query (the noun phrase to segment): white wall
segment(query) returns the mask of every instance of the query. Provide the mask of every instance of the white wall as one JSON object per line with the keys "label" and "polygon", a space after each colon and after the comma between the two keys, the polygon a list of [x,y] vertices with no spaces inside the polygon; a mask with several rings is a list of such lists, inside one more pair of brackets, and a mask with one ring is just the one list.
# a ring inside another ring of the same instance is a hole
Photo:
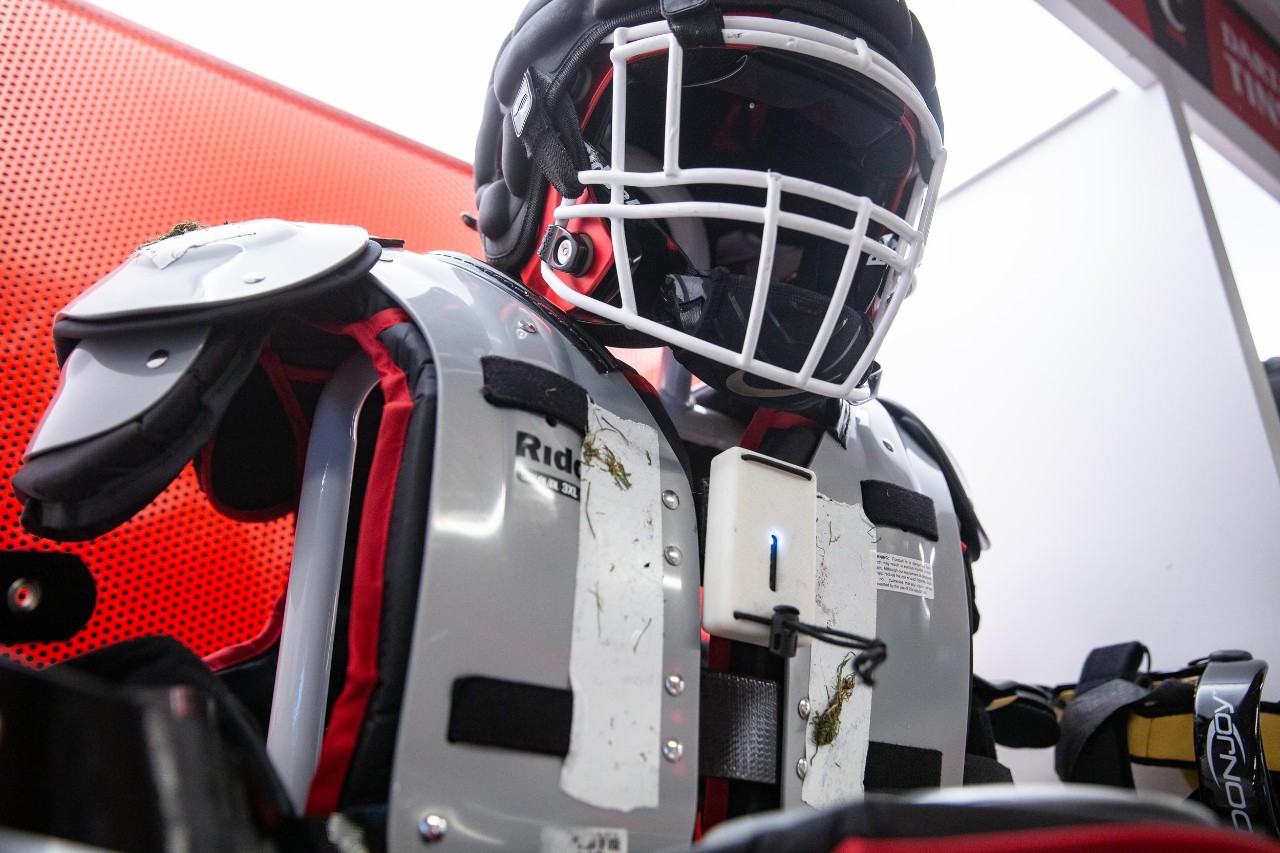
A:
{"label": "white wall", "polygon": [[1072,681],[1091,647],[1136,638],[1149,644],[1157,667],[1174,667],[1216,648],[1243,647],[1280,665],[1280,639],[1272,606],[1280,597],[1280,488],[1245,361],[1165,95],[1158,89],[1126,90],[940,203],[918,291],[901,314],[880,359],[886,368],[883,392],[917,410],[960,459],[993,546],[975,567],[982,626],[976,638],[975,665],[979,674],[1042,683]]}

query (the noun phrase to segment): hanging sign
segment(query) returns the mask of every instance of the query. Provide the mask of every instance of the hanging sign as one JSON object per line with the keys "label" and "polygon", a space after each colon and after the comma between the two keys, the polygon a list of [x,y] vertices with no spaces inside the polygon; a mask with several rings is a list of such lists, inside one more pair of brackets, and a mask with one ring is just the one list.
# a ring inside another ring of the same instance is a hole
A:
{"label": "hanging sign", "polygon": [[1275,150],[1280,151],[1280,46],[1232,0],[1107,0],[1110,4],[1144,32],[1160,49],[1200,82],[1227,108],[1263,137]]}

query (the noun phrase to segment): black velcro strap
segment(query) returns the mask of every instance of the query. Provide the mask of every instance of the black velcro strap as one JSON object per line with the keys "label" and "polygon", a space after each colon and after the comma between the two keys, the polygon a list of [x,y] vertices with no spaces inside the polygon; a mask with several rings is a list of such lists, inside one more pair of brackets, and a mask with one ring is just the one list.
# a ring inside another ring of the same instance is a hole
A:
{"label": "black velcro strap", "polygon": [[661,13],[670,25],[673,34],[682,48],[707,47],[724,46],[723,36],[724,22],[723,17],[714,0],[661,0]]}
{"label": "black velcro strap", "polygon": [[481,357],[484,383],[482,391],[487,401],[496,406],[520,408],[557,419],[585,433],[587,425],[587,391],[566,377],[531,363],[496,356]]}
{"label": "black velcro strap", "polygon": [[884,524],[921,536],[930,541],[938,541],[939,536],[937,519],[933,501],[930,497],[892,483],[875,480],[864,480],[861,484],[864,509],[870,521],[878,525]]}
{"label": "black velcro strap", "polygon": [[534,68],[525,72],[509,117],[515,134],[521,141],[529,157],[536,162],[538,169],[564,198],[578,198],[586,189],[578,178],[578,173],[590,167],[576,116],[567,98],[560,98],[558,106],[547,101],[548,83]]}
{"label": "black velcro strap", "polygon": [[725,672],[703,669],[702,674],[699,715],[699,775],[762,783],[776,784],[778,780],[778,686],[775,682]]}
{"label": "black velcro strap", "polygon": [[941,786],[942,753],[938,750],[874,741],[869,742],[864,779],[864,786],[867,791],[888,791],[935,787]]}
{"label": "black velcro strap", "polygon": [[454,680],[447,737],[450,743],[465,743],[563,757],[568,753],[572,718],[573,698],[571,690],[504,680],[481,676],[468,676]]}

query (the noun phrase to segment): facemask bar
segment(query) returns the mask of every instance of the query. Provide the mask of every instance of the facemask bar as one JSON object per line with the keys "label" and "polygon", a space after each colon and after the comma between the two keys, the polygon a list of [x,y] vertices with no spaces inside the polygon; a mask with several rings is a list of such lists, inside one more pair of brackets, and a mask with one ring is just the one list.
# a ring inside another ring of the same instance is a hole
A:
{"label": "facemask bar", "polygon": [[[543,277],[555,293],[573,305],[699,355],[775,382],[822,395],[864,402],[871,391],[858,383],[865,376],[902,301],[914,288],[915,270],[922,258],[946,156],[939,129],[921,95],[905,74],[858,39],[848,39],[813,26],[767,18],[726,16],[723,34],[727,46],[753,46],[793,52],[828,61],[868,77],[902,101],[916,118],[933,164],[928,184],[917,174],[904,219],[864,197],[818,183],[777,173],[731,168],[681,168],[679,160],[683,51],[665,21],[616,30],[612,37],[612,162],[609,169],[579,172],[581,183],[609,188],[609,202],[593,203],[564,202],[553,213],[561,226],[573,219],[598,217],[609,219],[622,306],[614,306],[572,289],[547,262],[542,264]],[[688,217],[736,220],[760,225],[762,239],[753,300],[741,351],[734,351],[702,340],[638,314],[623,223],[627,219],[675,219]],[[848,247],[824,320],[800,370],[795,372],[754,358],[767,303],[780,227],[816,236]],[[664,147],[662,171],[628,172],[626,166],[627,61],[663,51],[668,54]],[[862,253],[877,259],[889,267],[869,343],[851,373],[839,384],[813,377],[838,321]],[[764,189],[765,207],[722,202],[691,201],[626,204],[626,187],[644,188],[719,184]],[[855,213],[855,223],[849,228],[804,215],[781,210],[782,200],[787,193],[815,200]],[[867,236],[873,221],[896,237],[893,248]]]}

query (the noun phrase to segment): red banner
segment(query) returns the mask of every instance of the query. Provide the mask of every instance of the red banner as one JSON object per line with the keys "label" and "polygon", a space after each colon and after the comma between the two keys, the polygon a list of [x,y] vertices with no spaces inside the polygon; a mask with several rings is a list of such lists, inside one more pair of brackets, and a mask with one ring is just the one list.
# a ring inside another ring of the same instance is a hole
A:
{"label": "red banner", "polygon": [[1280,151],[1280,46],[1231,0],[1107,0],[1182,67],[1200,81],[1225,106]]}

